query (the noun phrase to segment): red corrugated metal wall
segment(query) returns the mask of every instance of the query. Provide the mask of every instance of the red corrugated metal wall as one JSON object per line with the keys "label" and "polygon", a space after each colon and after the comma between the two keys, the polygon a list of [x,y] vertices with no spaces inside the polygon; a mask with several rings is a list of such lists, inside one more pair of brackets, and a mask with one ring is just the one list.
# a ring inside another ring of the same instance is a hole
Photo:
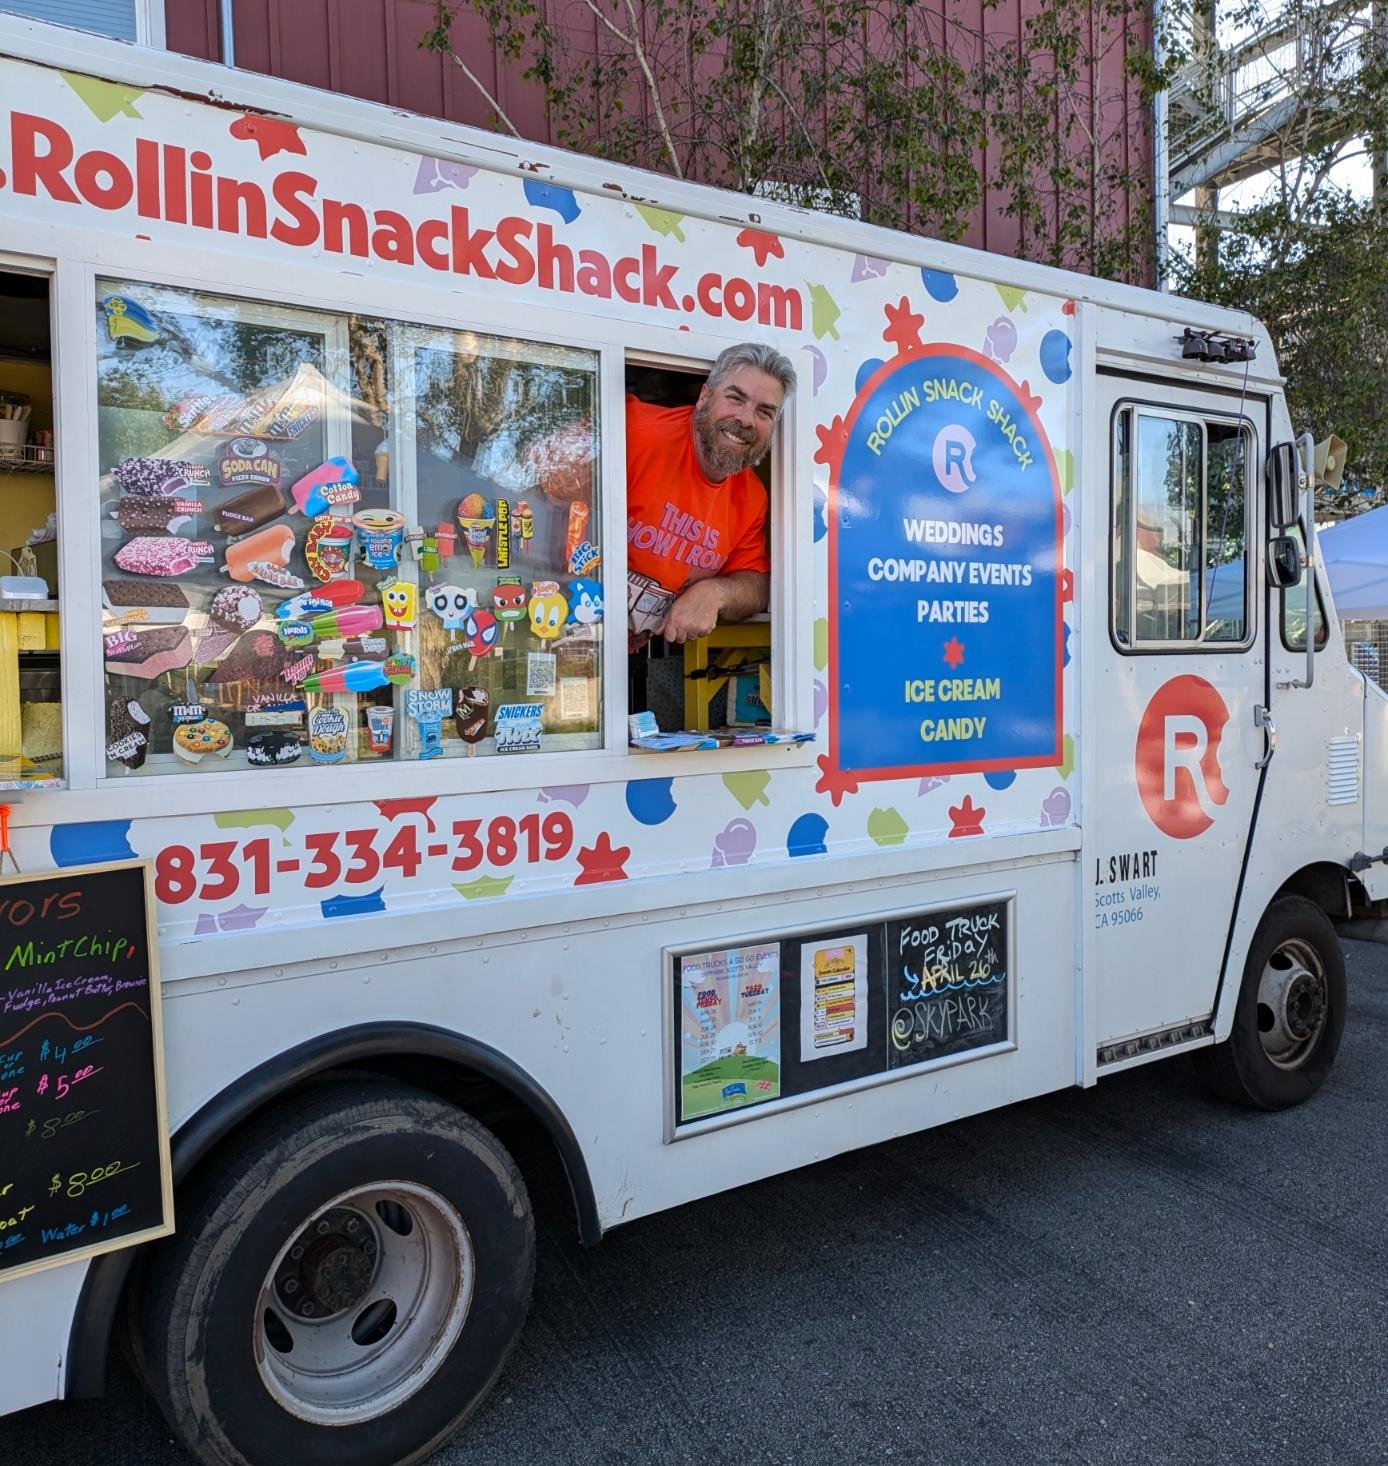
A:
{"label": "red corrugated metal wall", "polygon": [[[475,87],[452,62],[420,50],[418,41],[432,21],[434,6],[427,0],[234,0],[236,62],[240,67],[485,128],[491,125],[491,108]],[[1115,222],[1146,230],[1151,217],[1151,148],[1149,119],[1134,81],[1124,73],[1124,51],[1128,45],[1151,48],[1151,8],[1136,0],[1108,34],[1094,87],[1102,102],[1084,122],[1105,140],[1100,152],[1104,171],[1128,172],[1136,182],[1110,185],[1109,203],[1117,206]],[[500,58],[479,18],[463,15],[454,27],[455,45],[525,137],[553,143],[553,127],[541,88],[520,79],[521,68]],[[1006,213],[1006,198],[996,185],[998,156],[993,148],[978,160],[983,189],[964,237],[969,244],[1001,253],[1049,258],[1051,240],[1020,238],[1018,220]],[[985,31],[994,41],[1015,38],[1047,0],[926,0],[934,14],[948,16],[952,26]],[[217,0],[165,0],[169,49],[209,59],[221,59]],[[601,43],[595,26],[576,25],[560,0],[546,0],[565,20],[571,43],[591,48]],[[595,134],[601,137],[605,119],[595,118]]]}

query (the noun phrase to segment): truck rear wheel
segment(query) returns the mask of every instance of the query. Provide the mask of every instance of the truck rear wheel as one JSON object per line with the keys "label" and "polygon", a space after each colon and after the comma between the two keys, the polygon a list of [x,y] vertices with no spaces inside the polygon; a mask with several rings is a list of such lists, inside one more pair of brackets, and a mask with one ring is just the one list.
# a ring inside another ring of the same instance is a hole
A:
{"label": "truck rear wheel", "polygon": [[198,1461],[219,1466],[390,1466],[422,1460],[459,1426],[495,1382],[522,1326],[533,1280],[535,1231],[528,1197],[512,1158],[490,1133],[465,1114],[425,1094],[394,1083],[355,1082],[326,1087],[265,1117],[227,1147],[178,1205],[178,1232],[153,1256],[140,1308],[140,1352],[153,1390],[170,1424]]}
{"label": "truck rear wheel", "polygon": [[1305,898],[1290,895],[1271,904],[1250,945],[1230,1036],[1224,1043],[1197,1051],[1192,1056],[1202,1078],[1220,1097],[1249,1107],[1270,1110],[1286,1108],[1312,1096],[1331,1069],[1342,1036],[1347,998],[1344,962],[1333,927],[1321,908]]}

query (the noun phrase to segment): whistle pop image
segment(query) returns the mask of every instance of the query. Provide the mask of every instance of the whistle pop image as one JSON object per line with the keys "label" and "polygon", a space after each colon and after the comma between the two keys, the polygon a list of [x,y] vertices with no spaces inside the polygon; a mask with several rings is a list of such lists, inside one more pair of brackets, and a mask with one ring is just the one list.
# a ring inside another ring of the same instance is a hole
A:
{"label": "whistle pop image", "polygon": [[484,564],[491,542],[492,529],[495,523],[495,513],[492,503],[479,494],[473,493],[464,497],[459,503],[457,517],[467,547],[475,568],[479,568]]}
{"label": "whistle pop image", "polygon": [[530,545],[534,535],[534,517],[530,506],[526,500],[520,500],[516,503],[512,519],[513,534],[519,542],[521,552],[528,556],[530,551]]}

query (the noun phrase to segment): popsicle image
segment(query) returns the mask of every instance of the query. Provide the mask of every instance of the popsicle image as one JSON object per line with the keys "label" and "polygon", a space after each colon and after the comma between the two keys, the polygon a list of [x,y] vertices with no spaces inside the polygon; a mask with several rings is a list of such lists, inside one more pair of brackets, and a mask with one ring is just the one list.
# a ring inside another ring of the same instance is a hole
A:
{"label": "popsicle image", "polygon": [[340,509],[348,509],[360,499],[359,476],[349,459],[343,456],[336,456],[328,459],[296,481],[290,489],[296,511],[311,518]]}
{"label": "popsicle image", "polygon": [[[435,531],[434,537],[436,541],[438,554],[442,558],[450,558],[454,555],[456,548],[457,533],[452,524],[447,521],[439,523]],[[476,498],[481,496],[470,496]]]}
{"label": "popsicle image", "polygon": [[322,673],[313,674],[303,679],[299,685],[308,693],[366,692],[392,684],[403,686],[410,684],[416,676],[417,664],[412,656],[398,654],[387,658],[384,662],[368,661],[351,662]]}
{"label": "popsicle image", "polygon": [[416,625],[418,606],[418,587],[408,581],[397,581],[380,587],[385,624],[388,628],[396,630],[409,630]]}
{"label": "popsicle image", "polygon": [[462,646],[470,655],[468,671],[475,669],[477,661],[494,649],[499,631],[497,620],[491,613],[484,610],[476,610],[468,615],[463,630]]}
{"label": "popsicle image", "polygon": [[338,607],[354,605],[362,598],[365,588],[361,582],[354,580],[341,580],[326,584],[285,600],[274,609],[278,619],[302,619],[327,612]]}
{"label": "popsicle image", "polygon": [[377,605],[356,605],[314,616],[311,620],[288,620],[280,622],[277,629],[280,640],[286,644],[307,645],[316,640],[369,634],[382,628],[384,619],[381,607]]}
{"label": "popsicle image", "polygon": [[234,581],[247,582],[255,578],[258,572],[251,567],[259,563],[281,568],[286,567],[294,550],[295,540],[293,530],[286,525],[273,525],[229,543],[226,549],[226,563],[222,568]]}
{"label": "popsicle image", "polygon": [[213,528],[217,533],[229,536],[244,535],[270,522],[286,513],[288,507],[279,489],[272,485],[259,485],[243,492],[217,507],[211,522]]}
{"label": "popsicle image", "polygon": [[495,522],[495,515],[493,505],[480,494],[473,493],[464,497],[459,503],[457,515],[469,553],[476,568],[483,565],[490,547],[492,530]]}
{"label": "popsicle image", "polygon": [[573,563],[576,551],[584,539],[590,513],[588,504],[576,500],[570,503],[567,522],[564,563],[577,573]]}
{"label": "popsicle image", "polygon": [[486,736],[489,710],[489,692],[484,688],[474,684],[460,688],[454,714],[455,726],[458,736],[469,745],[469,756],[475,756],[477,744]]}
{"label": "popsicle image", "polygon": [[492,592],[492,607],[497,620],[502,623],[504,635],[509,635],[512,625],[527,618],[528,595],[519,576],[499,576]]}

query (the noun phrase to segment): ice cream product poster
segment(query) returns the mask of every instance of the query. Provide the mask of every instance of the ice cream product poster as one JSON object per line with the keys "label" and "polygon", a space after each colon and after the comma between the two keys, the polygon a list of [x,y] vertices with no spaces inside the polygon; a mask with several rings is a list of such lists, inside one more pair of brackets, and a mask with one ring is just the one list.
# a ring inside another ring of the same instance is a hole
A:
{"label": "ice cream product poster", "polygon": [[781,946],[773,942],[749,946],[684,954],[676,959],[679,1011],[679,1119],[681,1123],[779,1098],[781,1061]]}
{"label": "ice cream product poster", "polygon": [[866,1048],[868,996],[867,931],[845,937],[805,942],[800,948],[800,1056],[802,1062]]}

